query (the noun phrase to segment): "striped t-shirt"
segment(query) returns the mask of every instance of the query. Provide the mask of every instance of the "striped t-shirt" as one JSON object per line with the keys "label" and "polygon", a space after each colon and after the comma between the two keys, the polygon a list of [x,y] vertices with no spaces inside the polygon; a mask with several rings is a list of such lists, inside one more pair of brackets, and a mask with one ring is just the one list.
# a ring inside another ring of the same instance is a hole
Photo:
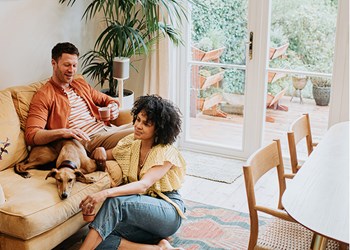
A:
{"label": "striped t-shirt", "polygon": [[69,120],[69,128],[76,129],[80,129],[86,133],[90,136],[96,133],[105,127],[103,121],[98,121],[90,112],[86,103],[81,97],[77,95],[71,87],[70,87],[65,91],[69,99],[71,110],[68,120]]}

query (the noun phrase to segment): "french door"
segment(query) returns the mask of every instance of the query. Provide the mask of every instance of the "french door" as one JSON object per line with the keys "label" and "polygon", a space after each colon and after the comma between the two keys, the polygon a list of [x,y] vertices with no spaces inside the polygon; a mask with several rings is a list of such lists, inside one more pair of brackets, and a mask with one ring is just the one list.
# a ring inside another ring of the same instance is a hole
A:
{"label": "french door", "polygon": [[[333,60],[338,1],[332,0],[319,1],[313,0],[298,0],[292,1],[275,0],[204,0],[204,6],[192,6],[190,24],[185,32],[185,49],[180,50],[180,82],[178,100],[184,113],[184,130],[179,147],[215,154],[244,159],[269,140],[280,138],[284,156],[288,156],[288,148],[286,140],[286,133],[290,123],[300,115],[306,112],[310,114],[312,130],[314,124],[317,138],[321,139],[328,127],[329,107],[334,108],[331,103],[324,106],[317,106],[312,91],[312,78],[329,81],[332,77]],[[294,84],[294,78],[307,78],[302,87]],[[336,89],[332,84],[332,91]]]}
{"label": "french door", "polygon": [[[180,59],[182,68],[180,72],[182,77],[181,82],[186,83],[180,85],[180,95],[179,101],[184,112],[184,131],[180,144],[181,148],[187,148],[204,152],[238,158],[245,158],[261,145],[265,107],[265,86],[264,82],[267,59],[267,52],[258,54],[257,51],[266,51],[262,48],[267,47],[267,36],[262,40],[262,34],[267,33],[268,22],[261,22],[261,20],[268,20],[264,14],[268,13],[268,5],[266,0],[241,0],[237,1],[228,0],[224,1],[208,1],[205,10],[200,6],[192,8],[191,24],[186,32],[186,40],[188,45],[182,52]],[[236,8],[235,15],[231,13],[223,14],[224,10]],[[212,13],[209,17],[207,13]]]}

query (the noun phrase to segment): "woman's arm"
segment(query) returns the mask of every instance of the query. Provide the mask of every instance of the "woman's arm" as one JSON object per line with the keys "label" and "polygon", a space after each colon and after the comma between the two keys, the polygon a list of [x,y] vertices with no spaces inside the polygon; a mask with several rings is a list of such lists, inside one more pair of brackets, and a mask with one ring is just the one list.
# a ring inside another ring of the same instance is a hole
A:
{"label": "woman's arm", "polygon": [[148,170],[141,179],[141,180],[116,187],[104,190],[88,196],[80,203],[80,207],[84,207],[90,204],[94,206],[98,203],[103,202],[106,198],[110,197],[114,197],[126,195],[138,194],[143,193],[157,181],[161,179],[170,169],[173,165],[169,162],[165,162],[164,165],[155,166]]}

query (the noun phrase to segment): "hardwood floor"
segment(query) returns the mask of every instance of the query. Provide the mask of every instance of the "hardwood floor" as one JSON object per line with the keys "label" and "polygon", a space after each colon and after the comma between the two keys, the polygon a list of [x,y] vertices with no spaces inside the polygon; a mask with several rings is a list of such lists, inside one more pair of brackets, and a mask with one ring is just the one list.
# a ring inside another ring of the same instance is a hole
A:
{"label": "hardwood floor", "polygon": [[[183,186],[180,192],[185,200],[186,199],[220,207],[231,209],[242,212],[249,213],[247,202],[244,180],[243,174],[232,183],[230,184],[212,181],[187,175]],[[268,172],[258,183],[256,190],[259,199],[258,201],[265,205],[270,205],[277,206],[278,196],[277,176],[275,171]],[[288,172],[292,171],[288,166],[285,171]],[[246,163],[242,161],[241,167]]]}
{"label": "hardwood floor", "polygon": [[[267,144],[272,140],[277,138],[281,140],[282,153],[286,157],[289,153],[286,132],[287,132],[291,123],[301,115],[305,113],[309,113],[312,133],[314,141],[320,141],[327,130],[328,126],[328,118],[329,106],[316,106],[314,99],[303,99],[304,103],[300,103],[298,98],[295,98],[290,102],[291,96],[283,96],[279,103],[289,108],[288,111],[276,110],[270,108],[266,110],[266,116],[274,118],[274,122],[265,122],[265,126],[263,134],[263,144]],[[204,137],[207,142],[211,142],[236,148],[241,148],[242,142],[244,117],[240,115],[229,114],[226,118],[204,115],[202,113],[198,113],[196,117],[191,117],[189,125],[189,137],[192,139],[202,141]],[[298,146],[299,158],[302,159],[307,157],[307,151],[306,147],[302,142]]]}

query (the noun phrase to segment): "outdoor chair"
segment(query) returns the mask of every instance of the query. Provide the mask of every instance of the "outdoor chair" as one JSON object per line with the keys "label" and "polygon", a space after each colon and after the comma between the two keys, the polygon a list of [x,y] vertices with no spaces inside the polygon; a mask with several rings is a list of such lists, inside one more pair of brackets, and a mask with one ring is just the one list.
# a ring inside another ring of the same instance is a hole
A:
{"label": "outdoor chair", "polygon": [[[282,196],[286,188],[286,182],[284,172],[284,167],[282,157],[280,142],[279,140],[274,140],[273,142],[258,150],[248,159],[246,164],[243,168],[244,178],[248,203],[250,218],[250,234],[248,250],[257,249],[310,249],[313,236],[313,232],[303,227],[287,214],[282,205]],[[277,172],[279,188],[279,196],[277,208],[257,204],[255,189],[255,185],[262,176],[274,168]],[[262,212],[272,216],[271,219],[265,227],[264,232],[259,235],[259,221],[258,212]],[[336,242],[329,240],[327,245],[327,249],[337,249],[338,245]]]}
{"label": "outdoor chair", "polygon": [[297,154],[297,150],[296,146],[301,140],[305,138],[308,154],[309,156],[317,144],[318,143],[313,143],[312,138],[310,122],[309,115],[306,113],[301,116],[297,119],[290,125],[289,132],[287,133],[291,164],[292,172],[295,173],[301,168],[301,165],[299,165]]}

